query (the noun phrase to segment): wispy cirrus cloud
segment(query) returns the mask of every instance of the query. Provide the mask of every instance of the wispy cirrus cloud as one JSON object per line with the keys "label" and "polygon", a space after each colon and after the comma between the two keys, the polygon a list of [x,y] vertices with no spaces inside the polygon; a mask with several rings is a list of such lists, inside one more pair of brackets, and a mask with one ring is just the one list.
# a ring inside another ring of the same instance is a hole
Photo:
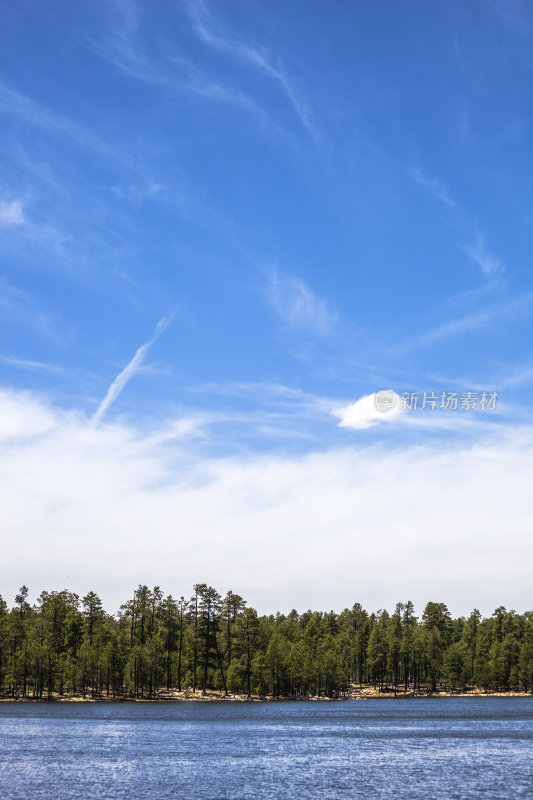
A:
{"label": "wispy cirrus cloud", "polygon": [[272,275],[268,293],[269,301],[278,315],[293,327],[302,329],[318,335],[326,335],[337,325],[339,313],[330,308],[327,303],[316,296],[306,283],[295,277],[282,276],[276,272]]}
{"label": "wispy cirrus cloud", "polygon": [[395,353],[405,353],[412,349],[474,331],[483,330],[494,321],[517,317],[529,312],[533,304],[533,294],[529,294],[522,297],[512,299],[506,302],[484,308],[451,320],[441,325],[426,331],[411,339],[392,348]]}
{"label": "wispy cirrus cloud", "polygon": [[488,251],[486,246],[485,237],[478,235],[474,244],[468,245],[464,245],[462,248],[467,255],[478,265],[487,277],[494,277],[503,271],[503,265],[501,261]]}
{"label": "wispy cirrus cloud", "polygon": [[133,5],[120,4],[120,20],[114,24],[105,38],[99,40],[91,39],[89,43],[90,49],[121,72],[131,78],[154,85],[171,92],[190,93],[215,101],[238,106],[257,115],[263,120],[268,116],[254,99],[237,88],[222,83],[203,72],[193,62],[181,55],[176,55],[175,48],[160,46],[157,57],[147,55],[138,42],[139,19],[138,12]]}
{"label": "wispy cirrus cloud", "polygon": [[411,177],[431,195],[436,200],[440,202],[449,208],[457,208],[457,204],[450,195],[446,187],[441,182],[436,179],[428,177],[420,168],[416,167],[411,169]]}
{"label": "wispy cirrus cloud", "polygon": [[488,249],[485,235],[479,229],[462,206],[452,197],[447,188],[440,181],[425,174],[418,166],[410,170],[411,177],[419,185],[436,201],[444,205],[452,215],[454,227],[461,231],[464,238],[471,239],[473,243],[459,244],[459,249],[466,253],[473,262],[479,266],[486,277],[493,278],[504,271],[504,267],[502,261],[491,253]]}
{"label": "wispy cirrus cloud", "polygon": [[0,275],[0,306],[3,310],[3,315],[10,318],[15,324],[34,328],[40,335],[45,337],[57,345],[63,346],[72,334],[73,328],[67,329],[63,319],[41,308],[35,298],[15,286]]}
{"label": "wispy cirrus cloud", "polygon": [[483,309],[452,320],[425,332],[417,339],[417,344],[427,344],[441,340],[461,335],[472,331],[485,329],[496,317],[503,315],[503,309],[496,307]]}
{"label": "wispy cirrus cloud", "polygon": [[127,384],[139,370],[148,352],[154,343],[169,325],[175,315],[175,311],[164,317],[159,321],[151,338],[137,349],[133,357],[123,370],[118,374],[109,387],[108,390],[91,419],[91,424],[96,427],[101,421],[105,414],[121,393]]}
{"label": "wispy cirrus cloud", "polygon": [[71,236],[61,230],[56,226],[44,221],[36,221],[31,214],[26,213],[26,203],[20,199],[5,201],[0,200],[0,227],[20,232],[28,239],[32,240],[61,252],[65,243],[71,240]]}
{"label": "wispy cirrus cloud", "polygon": [[506,373],[498,380],[498,385],[502,387],[517,387],[529,385],[533,383],[533,365],[520,365],[506,371]]}
{"label": "wispy cirrus cloud", "polygon": [[0,84],[0,113],[15,117],[28,125],[39,128],[51,134],[60,135],[74,141],[77,145],[90,148],[106,156],[116,158],[122,161],[124,157],[123,148],[115,147],[102,139],[83,126],[71,120],[59,112],[54,111],[41,104],[36,102],[29,97],[4,84]]}
{"label": "wispy cirrus cloud", "polygon": [[[71,118],[62,111],[48,106],[0,81],[0,116],[10,117],[26,126],[41,131],[57,146],[68,146],[83,152],[84,156],[102,160],[113,169],[113,174],[127,175],[130,182],[131,176],[149,186],[157,185],[144,154],[137,141],[132,147],[131,142],[115,140],[95,133],[90,126]],[[58,195],[74,194],[62,175],[61,162],[49,163],[46,155],[41,161],[36,157],[35,148],[27,148],[15,136],[16,145],[10,145],[9,157],[12,162],[18,162],[25,171],[30,171],[41,183],[45,183],[47,195],[53,190]],[[61,225],[36,220],[27,212],[28,198],[14,198],[4,208],[5,221],[23,225],[38,239],[51,241],[57,245],[63,243],[69,236],[61,231]]]}
{"label": "wispy cirrus cloud", "polygon": [[222,51],[226,51],[235,57],[246,62],[254,67],[264,75],[276,81],[288,100],[303,126],[315,137],[319,133],[316,125],[312,120],[309,105],[301,97],[294,88],[293,83],[280,63],[274,63],[272,58],[264,48],[241,41],[233,35],[222,31],[220,24],[216,22],[202,0],[190,0],[186,6],[193,21],[194,28],[203,41],[208,45]]}
{"label": "wispy cirrus cloud", "polygon": [[494,320],[501,319],[505,319],[520,314],[526,313],[530,310],[533,303],[533,295],[530,294],[518,299],[514,299],[508,302],[475,312],[451,321],[428,332],[424,337],[424,341],[434,341],[458,335],[474,330],[479,330],[483,329]]}
{"label": "wispy cirrus cloud", "polygon": [[25,223],[25,219],[22,200],[14,200],[8,201],[0,199],[0,225],[3,226],[23,225]]}
{"label": "wispy cirrus cloud", "polygon": [[532,27],[532,23],[529,3],[525,0],[514,0],[514,2],[499,2],[499,0],[487,0],[487,6],[498,20],[509,30],[520,35],[525,36],[531,34]]}
{"label": "wispy cirrus cloud", "polygon": [[332,398],[315,394],[277,382],[262,381],[258,382],[231,382],[199,384],[189,388],[190,393],[201,394],[209,394],[232,398],[245,399],[251,399],[261,404],[290,407],[296,408],[299,415],[307,409],[311,413],[327,414],[334,402]]}
{"label": "wispy cirrus cloud", "polygon": [[60,374],[64,372],[64,369],[58,365],[50,363],[18,358],[10,356],[0,356],[0,362],[8,366],[18,369],[29,371],[42,372],[54,374]]}

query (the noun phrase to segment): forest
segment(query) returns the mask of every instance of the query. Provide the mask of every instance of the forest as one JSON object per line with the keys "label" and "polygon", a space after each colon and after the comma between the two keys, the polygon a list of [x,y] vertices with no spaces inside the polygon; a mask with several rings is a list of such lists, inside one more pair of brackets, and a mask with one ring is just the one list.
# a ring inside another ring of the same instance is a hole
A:
{"label": "forest", "polygon": [[28,587],[22,586],[11,609],[0,595],[0,694],[5,699],[49,699],[70,696],[92,699],[167,697],[171,689],[182,698],[202,696],[216,690],[222,696],[240,695],[249,698],[346,697],[352,687],[376,687],[383,693],[421,694],[442,691],[533,691],[533,611],[520,614],[500,606],[486,619],[476,609],[467,617],[453,618],[444,603],[428,602],[419,618],[411,602],[398,603],[392,614],[384,610],[369,613],[358,603],[338,613],[311,611],[260,616],[242,597],[229,590],[223,598],[214,588],[197,583],[190,598],[166,596],[159,587],[139,586],[114,616],[106,612],[98,595],[91,591],[82,598],[68,591],[43,591],[33,606],[28,601]]}

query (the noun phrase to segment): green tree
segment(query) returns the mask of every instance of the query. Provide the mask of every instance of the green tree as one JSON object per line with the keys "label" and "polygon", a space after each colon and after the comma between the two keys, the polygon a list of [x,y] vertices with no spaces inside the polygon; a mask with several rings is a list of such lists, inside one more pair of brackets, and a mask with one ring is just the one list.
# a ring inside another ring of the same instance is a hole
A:
{"label": "green tree", "polygon": [[446,605],[442,603],[429,602],[425,607],[422,618],[424,631],[425,655],[425,669],[430,682],[431,691],[436,691],[437,680],[442,679],[443,669],[443,653],[450,642],[451,626],[451,616]]}

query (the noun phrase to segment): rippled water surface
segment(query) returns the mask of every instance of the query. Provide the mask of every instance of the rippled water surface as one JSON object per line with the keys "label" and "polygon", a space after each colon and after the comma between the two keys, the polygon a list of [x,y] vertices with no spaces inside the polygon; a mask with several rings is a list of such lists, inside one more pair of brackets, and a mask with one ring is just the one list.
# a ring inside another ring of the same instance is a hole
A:
{"label": "rippled water surface", "polygon": [[426,699],[267,703],[140,703],[0,704],[0,797],[12,800],[108,798],[210,800],[233,800],[279,798],[321,798],[406,798],[410,800],[438,798],[533,798],[533,698],[430,698]]}

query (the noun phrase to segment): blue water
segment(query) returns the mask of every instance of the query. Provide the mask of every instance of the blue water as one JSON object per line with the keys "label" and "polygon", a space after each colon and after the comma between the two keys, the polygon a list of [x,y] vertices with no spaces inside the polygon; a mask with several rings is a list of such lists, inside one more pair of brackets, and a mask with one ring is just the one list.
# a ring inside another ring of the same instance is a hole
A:
{"label": "blue water", "polygon": [[444,798],[501,799],[533,798],[533,698],[430,698],[426,699],[267,703],[140,703],[0,704],[0,798],[8,800],[115,798],[162,800],[167,797],[188,800],[233,800],[371,798]]}

